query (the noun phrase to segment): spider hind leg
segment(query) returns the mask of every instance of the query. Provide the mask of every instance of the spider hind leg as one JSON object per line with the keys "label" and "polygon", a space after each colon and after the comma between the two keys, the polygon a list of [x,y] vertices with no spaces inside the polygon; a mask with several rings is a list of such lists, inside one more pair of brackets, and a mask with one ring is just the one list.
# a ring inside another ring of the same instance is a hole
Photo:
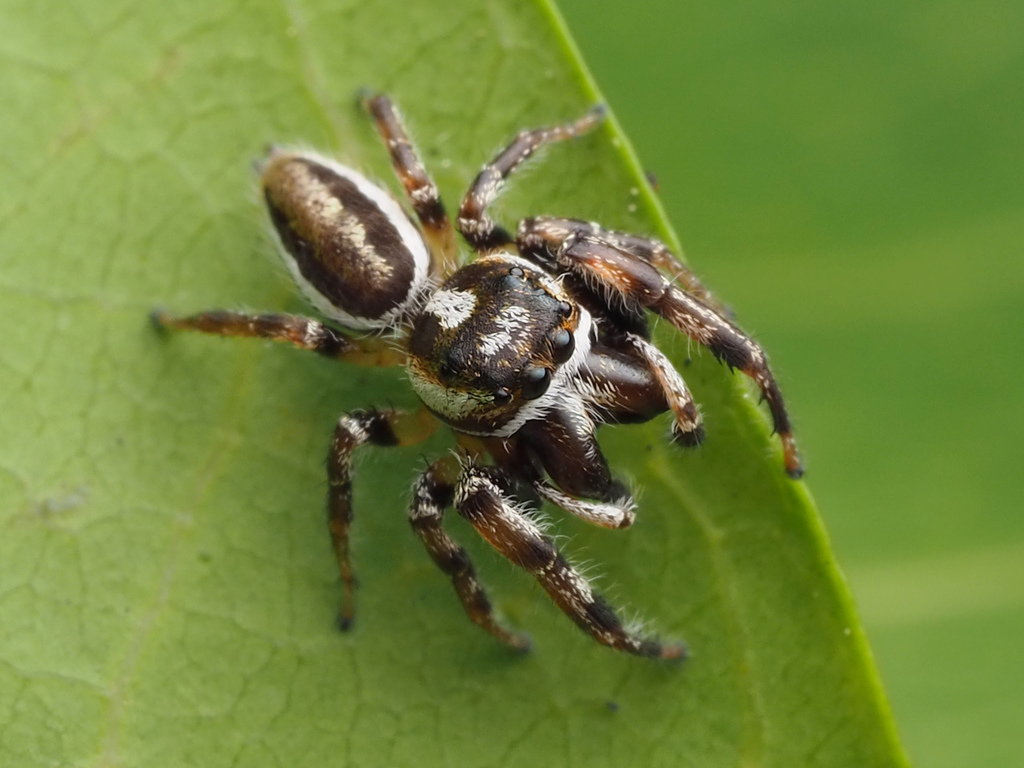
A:
{"label": "spider hind leg", "polygon": [[347,630],[352,626],[354,619],[354,592],[356,581],[351,564],[349,546],[350,530],[353,519],[351,463],[354,452],[364,444],[388,447],[417,444],[431,435],[438,423],[425,409],[413,412],[364,410],[351,412],[341,417],[336,425],[328,456],[328,525],[340,573],[344,586],[344,595],[338,621],[340,629]]}
{"label": "spider hind leg", "polygon": [[528,636],[508,629],[498,620],[488,597],[478,580],[468,553],[447,534],[442,525],[443,512],[453,503],[455,491],[453,476],[458,473],[458,466],[452,457],[447,457],[432,464],[415,484],[413,500],[409,510],[409,522],[434,562],[451,580],[457,595],[469,619],[499,640],[515,650],[527,652],[532,645]]}
{"label": "spider hind leg", "polygon": [[402,184],[409,202],[419,221],[425,239],[430,247],[432,258],[431,273],[443,279],[457,268],[457,251],[453,229],[442,201],[437,185],[425,169],[417,151],[410,138],[396,106],[387,95],[362,91],[360,97],[363,107],[374,120],[378,133],[388,149],[395,172]]}

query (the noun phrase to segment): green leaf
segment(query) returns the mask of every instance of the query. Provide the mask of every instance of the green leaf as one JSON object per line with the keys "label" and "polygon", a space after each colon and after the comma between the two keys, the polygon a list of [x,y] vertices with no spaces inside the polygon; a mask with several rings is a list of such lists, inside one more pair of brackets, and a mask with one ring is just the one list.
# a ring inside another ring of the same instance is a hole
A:
{"label": "green leaf", "polygon": [[[610,653],[577,631],[532,582],[490,553],[458,518],[449,527],[469,548],[502,612],[535,639],[533,655],[514,656],[466,621],[450,587],[409,532],[404,513],[409,484],[425,459],[451,447],[448,435],[415,449],[368,453],[357,467],[355,557],[361,582],[357,628],[344,636],[332,626],[340,589],[323,517],[323,455],[337,413],[373,403],[413,404],[407,384],[397,372],[348,368],[268,344],[155,333],[146,319],[152,307],[302,309],[267,242],[248,164],[271,142],[307,144],[390,180],[387,157],[353,96],[360,85],[385,89],[399,102],[450,205],[481,163],[518,129],[577,116],[598,98],[553,10],[541,3],[242,2],[78,3],[57,7],[6,0],[0,6],[0,164],[5,182],[0,190],[0,526],[0,764],[5,765],[728,765],[905,765],[863,638],[805,488],[784,477],[778,448],[747,384],[702,354],[684,369],[707,417],[708,441],[701,450],[684,454],[665,443],[666,422],[605,431],[609,459],[641,492],[640,521],[629,531],[602,531],[558,517],[566,551],[593,564],[604,591],[663,635],[686,639],[694,658],[680,667]],[[504,221],[539,212],[595,218],[617,228],[672,237],[615,122],[608,129],[552,151],[511,190],[501,209]],[[662,328],[657,338],[683,367],[688,344]]]}

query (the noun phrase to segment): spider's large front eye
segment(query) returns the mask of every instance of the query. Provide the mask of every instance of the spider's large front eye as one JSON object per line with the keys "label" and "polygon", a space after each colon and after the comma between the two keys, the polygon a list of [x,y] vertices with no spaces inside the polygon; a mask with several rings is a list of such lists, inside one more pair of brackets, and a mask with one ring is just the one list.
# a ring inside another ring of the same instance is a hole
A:
{"label": "spider's large front eye", "polygon": [[575,349],[575,340],[573,335],[567,329],[560,329],[553,335],[551,339],[552,359],[555,364],[560,365],[564,363],[570,359]]}
{"label": "spider's large front eye", "polygon": [[532,367],[527,369],[525,373],[522,394],[523,398],[527,400],[533,400],[542,396],[547,390],[551,382],[551,373],[547,368]]}

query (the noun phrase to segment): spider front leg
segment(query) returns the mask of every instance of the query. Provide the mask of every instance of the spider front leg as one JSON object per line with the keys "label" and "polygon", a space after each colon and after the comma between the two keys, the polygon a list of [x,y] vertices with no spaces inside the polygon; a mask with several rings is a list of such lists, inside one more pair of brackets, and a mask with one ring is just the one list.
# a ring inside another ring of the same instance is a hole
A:
{"label": "spider front leg", "polygon": [[580,373],[583,389],[587,394],[587,406],[600,415],[605,422],[618,423],[641,422],[648,420],[668,409],[675,417],[672,428],[673,439],[677,444],[688,447],[699,445],[705,437],[700,414],[685,382],[665,355],[650,341],[636,333],[627,333],[617,342],[622,348],[596,344],[592,345],[587,364]]}
{"label": "spider front leg", "polygon": [[572,566],[531,518],[519,508],[510,494],[511,481],[502,471],[492,467],[468,466],[455,486],[455,507],[493,547],[510,561],[533,575],[560,609],[596,640],[614,649],[641,656],[666,659],[680,659],[686,654],[684,646],[677,644],[664,644],[654,639],[642,637],[627,630],[606,600],[593,591],[586,579]]}
{"label": "spider front leg", "polygon": [[351,468],[352,456],[356,449],[365,444],[387,447],[413,445],[423,441],[435,431],[438,422],[422,407],[417,412],[381,411],[353,411],[340,419],[335,429],[328,456],[328,517],[329,527],[341,577],[344,584],[344,596],[338,622],[343,631],[350,628],[354,618],[354,596],[355,578],[351,565],[349,547],[349,534],[353,518]]}
{"label": "spider front leg", "polygon": [[409,519],[413,529],[438,567],[449,576],[466,613],[473,622],[507,645],[517,650],[525,651],[530,648],[530,639],[525,635],[508,630],[497,620],[490,601],[477,579],[474,568],[467,552],[446,533],[442,526],[443,513],[453,502],[456,479],[461,469],[454,457],[447,457],[432,464],[416,483],[413,502],[409,510]]}
{"label": "spider front leg", "polygon": [[363,91],[360,95],[364,107],[374,119],[378,132],[388,148],[394,169],[400,180],[433,254],[432,272],[443,278],[455,270],[457,266],[457,252],[453,229],[444,207],[436,184],[425,169],[403,123],[396,107],[389,97],[383,94],[374,95]]}
{"label": "spider front leg", "polygon": [[685,264],[661,241],[624,232],[605,229],[596,223],[575,219],[552,217],[535,217],[524,220],[520,225],[519,236],[543,231],[545,240],[550,243],[561,243],[574,234],[583,233],[607,242],[622,250],[630,253],[655,266],[669,275],[671,280],[680,284],[684,290],[727,315],[728,311],[703,284],[692,270]]}
{"label": "spider front leg", "polygon": [[607,462],[596,439],[596,422],[609,423],[643,422],[669,409],[675,413],[674,440],[685,445],[697,445],[703,438],[703,428],[695,405],[682,379],[661,352],[648,341],[634,334],[625,334],[625,350],[594,343],[578,373],[579,398],[571,397],[540,420],[525,423],[515,438],[527,460],[525,466],[538,462],[554,482],[553,486],[534,476],[527,477],[541,497],[587,522],[607,528],[626,528],[635,521],[635,504],[629,491],[611,476]]}
{"label": "spider front leg", "polygon": [[713,309],[674,285],[650,263],[608,241],[586,232],[574,232],[566,236],[560,228],[551,229],[544,220],[532,220],[520,224],[517,246],[524,255],[546,265],[553,265],[579,277],[595,295],[601,296],[609,307],[621,307],[627,310],[648,309],[658,313],[695,341],[707,347],[716,357],[752,378],[758,386],[772,413],[774,429],[781,439],[787,473],[794,478],[802,477],[803,471],[788,415],[780,392],[762,349],[746,334]]}
{"label": "spider front leg", "polygon": [[712,309],[674,286],[669,286],[662,297],[650,307],[694,340],[708,348],[718,359],[735,368],[754,380],[773,417],[773,427],[782,442],[785,467],[791,478],[799,479],[804,473],[788,414],[780,391],[762,348],[746,334]]}
{"label": "spider front leg", "polygon": [[599,104],[581,118],[573,122],[548,128],[523,131],[489,163],[482,168],[462,200],[456,223],[458,229],[474,250],[479,252],[488,251],[512,243],[513,239],[507,231],[497,225],[485,211],[500,193],[508,176],[523,162],[529,158],[544,145],[577,137],[596,128],[604,119],[606,108]]}
{"label": "spider front leg", "polygon": [[529,480],[539,495],[559,507],[592,524],[614,529],[630,527],[635,519],[635,504],[629,491],[622,483],[614,479],[596,438],[596,426],[581,400],[569,396],[561,406],[553,409],[542,419],[526,423],[516,435],[520,455],[526,459],[525,466],[540,465],[555,485],[548,484],[539,476],[530,476]]}

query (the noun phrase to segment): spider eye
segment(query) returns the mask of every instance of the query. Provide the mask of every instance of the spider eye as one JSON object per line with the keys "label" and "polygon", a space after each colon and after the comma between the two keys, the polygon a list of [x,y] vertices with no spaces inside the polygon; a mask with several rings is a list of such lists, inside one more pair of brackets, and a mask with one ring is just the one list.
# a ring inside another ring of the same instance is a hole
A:
{"label": "spider eye", "polygon": [[512,398],[512,394],[505,388],[500,388],[494,392],[494,404],[498,406],[503,406],[510,402]]}
{"label": "spider eye", "polygon": [[563,301],[558,302],[558,311],[560,315],[564,316],[568,316],[572,314],[573,308],[569,302]]}
{"label": "spider eye", "polygon": [[552,358],[555,364],[561,365],[570,359],[575,349],[575,340],[573,335],[566,329],[560,329],[551,338]]}
{"label": "spider eye", "polygon": [[542,396],[547,390],[551,381],[551,373],[547,368],[531,367],[526,370],[522,393],[525,400],[533,400]]}
{"label": "spider eye", "polygon": [[438,369],[438,374],[442,382],[449,383],[457,376],[457,369],[452,360],[446,358],[440,365]]}

